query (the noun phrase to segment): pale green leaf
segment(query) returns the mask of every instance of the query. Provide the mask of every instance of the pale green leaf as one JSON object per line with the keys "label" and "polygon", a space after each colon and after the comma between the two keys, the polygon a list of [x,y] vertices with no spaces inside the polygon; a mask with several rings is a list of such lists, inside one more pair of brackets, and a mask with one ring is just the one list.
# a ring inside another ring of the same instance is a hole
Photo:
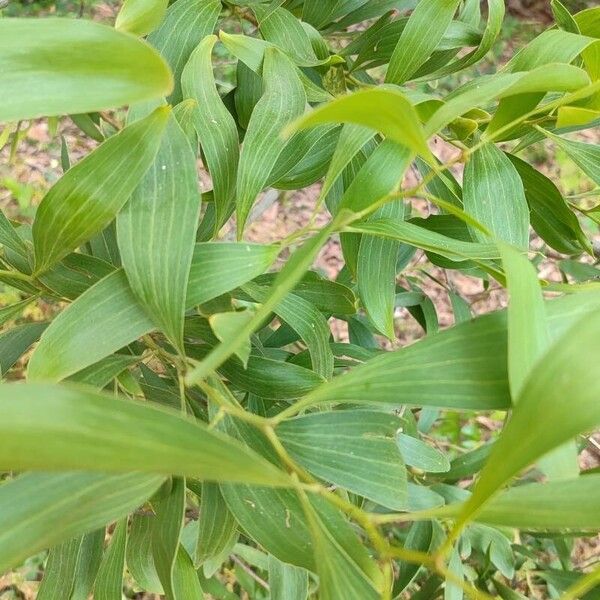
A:
{"label": "pale green leaf", "polygon": [[[159,108],[148,117],[129,126],[110,138],[70,169],[47,193],[38,208],[32,230],[35,250],[35,268],[37,273],[46,270],[108,225],[123,206],[155,158],[170,112],[167,108]],[[124,155],[130,156],[130,160],[123,160]]]}
{"label": "pale green leaf", "polygon": [[450,468],[450,464],[444,453],[419,439],[403,433],[398,433],[396,437],[396,441],[401,454],[406,464],[426,472],[437,473],[447,472]]}
{"label": "pale green leaf", "polygon": [[431,154],[427,146],[426,140],[416,112],[413,106],[401,92],[393,89],[367,89],[347,95],[332,101],[307,114],[287,129],[290,133],[299,129],[325,123],[352,123],[370,128],[383,134],[389,139],[407,147],[413,152],[429,159]]}
{"label": "pale green leaf", "polygon": [[165,14],[168,4],[168,0],[125,0],[117,16],[115,23],[115,29],[122,31],[131,33],[138,36],[144,36],[153,31],[161,22]]}
{"label": "pale green leaf", "polygon": [[151,543],[154,562],[156,570],[167,600],[179,600],[174,588],[174,569],[180,541],[181,532],[184,523],[185,509],[185,495],[186,487],[184,478],[178,477],[168,481],[152,503],[156,517],[153,523]]}
{"label": "pale green leaf", "polygon": [[161,97],[169,93],[173,86],[172,77],[166,64],[148,44],[99,23],[83,19],[59,18],[3,18],[0,23],[0,86],[4,91],[0,106],[0,121],[13,121],[44,116],[85,113]]}
{"label": "pale green leaf", "polygon": [[281,130],[304,111],[306,98],[303,88],[292,64],[279,50],[268,48],[265,52],[263,72],[263,94],[255,108],[250,119],[241,154],[237,179],[237,191],[236,206],[238,238],[241,237],[251,208],[267,181],[274,164],[285,146],[285,142],[280,136]]}
{"label": "pale green leaf", "polygon": [[503,485],[528,465],[582,432],[592,429],[600,423],[600,412],[597,401],[597,380],[595,368],[600,351],[600,311],[596,310],[579,320],[559,338],[541,358],[530,374],[519,397],[511,419],[505,428],[481,474],[473,494],[462,515],[467,518],[472,514]]}
{"label": "pale green leaf", "polygon": [[[488,228],[495,238],[512,244],[522,249],[527,248],[529,243],[529,211],[521,178],[513,165],[503,152],[493,144],[486,144],[475,152],[470,158],[465,169],[464,177],[463,196],[464,209],[479,222]],[[489,242],[490,238],[477,229],[473,228],[471,230],[475,238],[482,242]]]}
{"label": "pale green leaf", "polygon": [[184,133],[173,115],[171,115],[154,162],[134,191],[131,197],[117,217],[117,232],[119,248],[124,269],[132,292],[155,325],[162,330],[180,351],[183,347],[183,324],[186,305],[186,293],[195,241],[195,236],[200,207],[200,195],[195,156]]}
{"label": "pale green leaf", "polygon": [[[0,399],[4,422],[11,425],[0,441],[0,463],[4,469],[68,470],[141,471],[156,473],[185,475],[215,481],[243,481],[273,485],[285,485],[288,477],[236,442],[171,410],[147,403],[130,402],[96,393],[90,389],[55,385],[30,384],[14,385],[8,384],[0,387]],[[24,437],[31,441],[26,446],[21,443]],[[104,423],[102,429],[97,426],[98,422]],[[134,428],[137,435],[130,436]]]}
{"label": "pale green leaf", "polygon": [[438,45],[451,22],[454,14],[459,4],[459,0],[421,0],[411,15],[398,41],[390,61],[385,81],[399,85],[409,80],[415,72],[431,55]]}
{"label": "pale green leaf", "polygon": [[121,600],[122,596],[126,549],[127,543],[127,520],[125,519],[119,521],[113,531],[109,545],[103,557],[94,588],[94,596],[95,600]]}
{"label": "pale green leaf", "polygon": [[39,473],[26,474],[0,487],[0,571],[4,572],[22,563],[24,559],[42,550],[84,533],[92,531],[126,515],[144,502],[158,487],[164,478],[158,475],[140,474],[116,474],[112,475],[78,472],[67,472],[59,474]]}
{"label": "pale green leaf", "polygon": [[212,179],[214,200],[216,211],[216,220],[214,230],[215,235],[232,213],[234,206],[236,176],[239,157],[239,140],[235,120],[225,106],[217,90],[211,60],[212,51],[217,40],[216,36],[207,36],[193,52],[182,73],[183,97],[195,99],[197,105],[192,114],[194,126]]}
{"label": "pale green leaf", "polygon": [[[28,378],[60,380],[89,366],[120,349],[153,329],[153,323],[139,305],[129,287],[126,276],[121,269],[93,286],[55,319],[31,358],[28,368]],[[186,306],[190,308],[223,294],[263,273],[274,260],[278,252],[277,246],[228,243],[202,243],[196,245],[189,278]],[[94,319],[87,318],[94,313]]]}
{"label": "pale green leaf", "polygon": [[148,41],[156,48],[169,64],[173,72],[175,80],[174,88],[169,98],[171,104],[176,104],[182,100],[181,81],[181,75],[191,53],[205,36],[212,34],[217,22],[222,6],[220,0],[179,0],[170,4],[159,27],[150,34]]}

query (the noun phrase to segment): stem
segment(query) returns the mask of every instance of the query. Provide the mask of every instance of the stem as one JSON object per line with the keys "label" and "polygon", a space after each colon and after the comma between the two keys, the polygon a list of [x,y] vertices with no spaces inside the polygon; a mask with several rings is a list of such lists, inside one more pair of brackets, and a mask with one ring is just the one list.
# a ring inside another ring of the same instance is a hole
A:
{"label": "stem", "polygon": [[4,276],[19,280],[30,282],[33,282],[33,276],[29,275],[16,271],[6,270],[0,269],[0,276]]}

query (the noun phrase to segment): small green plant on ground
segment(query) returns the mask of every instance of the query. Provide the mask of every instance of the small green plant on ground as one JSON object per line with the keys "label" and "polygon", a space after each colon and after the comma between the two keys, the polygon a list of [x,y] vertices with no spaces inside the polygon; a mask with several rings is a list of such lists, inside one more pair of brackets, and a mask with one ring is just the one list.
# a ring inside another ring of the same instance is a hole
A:
{"label": "small green plant on ground", "polygon": [[[133,588],[177,600],[207,597],[285,600],[454,599],[592,598],[600,570],[573,565],[573,544],[600,531],[600,472],[579,467],[578,457],[587,434],[600,424],[600,291],[593,236],[600,218],[593,185],[569,195],[525,158],[548,143],[598,187],[600,183],[600,147],[570,135],[597,126],[600,119],[600,7],[571,13],[557,0],[551,3],[556,22],[495,69],[475,76],[472,68],[489,54],[503,29],[504,0],[417,0],[255,0],[126,0],[113,26],[72,18],[0,18],[0,121],[16,136],[25,120],[66,115],[99,146],[73,163],[63,140],[62,175],[40,201],[31,225],[0,216],[1,282],[19,295],[0,311],[0,366],[3,377],[15,380],[15,368],[26,368],[26,381],[0,385],[0,574],[47,558],[37,598],[119,600]],[[249,243],[246,233],[264,189],[299,190],[320,182],[313,213],[304,225],[274,243]],[[469,303],[444,278],[451,272],[508,291],[508,309],[474,317]],[[415,277],[415,255],[440,285],[453,309],[454,325],[440,331],[435,307]],[[317,256],[332,239],[340,244],[345,265],[333,280],[313,267]],[[402,347],[397,338],[399,308],[407,308],[425,332],[423,339]],[[37,301],[51,317],[48,322],[21,317]],[[217,70],[235,69],[235,85],[222,86]],[[29,207],[27,185],[11,183]],[[199,159],[212,184],[200,187]],[[560,276],[541,275],[541,265],[550,265]],[[222,238],[233,222],[237,241]],[[487,423],[492,433],[481,435],[478,423]]]}

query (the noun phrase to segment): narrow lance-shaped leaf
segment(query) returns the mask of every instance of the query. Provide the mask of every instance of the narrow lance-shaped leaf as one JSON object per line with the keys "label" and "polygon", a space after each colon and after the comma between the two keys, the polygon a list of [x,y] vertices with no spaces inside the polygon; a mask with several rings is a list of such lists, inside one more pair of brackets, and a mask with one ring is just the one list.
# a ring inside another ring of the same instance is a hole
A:
{"label": "narrow lance-shaped leaf", "polygon": [[94,598],[97,600],[121,600],[123,588],[123,577],[124,571],[127,540],[127,519],[123,519],[118,522],[112,534],[110,542],[102,560],[94,588]]}
{"label": "narrow lance-shaped leaf", "polygon": [[430,56],[437,47],[450,23],[459,4],[459,0],[421,0],[411,15],[399,39],[389,64],[386,81],[392,83],[400,85],[409,80],[415,72]]}
{"label": "narrow lance-shaped leaf", "polygon": [[213,194],[216,211],[216,218],[214,230],[215,235],[232,213],[234,207],[236,176],[239,157],[239,140],[235,120],[225,106],[217,90],[211,60],[211,53],[218,38],[212,35],[205,37],[192,54],[182,73],[182,87],[184,97],[194,99],[199,104],[192,114],[194,124],[213,184]]}
{"label": "narrow lance-shaped leaf", "polygon": [[[463,199],[465,211],[490,230],[496,238],[522,248],[527,248],[529,239],[529,211],[521,179],[515,168],[503,152],[493,144],[486,144],[474,153],[467,164],[464,176]],[[474,237],[484,243],[491,240],[479,230],[471,227]]]}
{"label": "narrow lance-shaped leaf", "polygon": [[346,228],[350,231],[360,232],[396,240],[446,257],[453,261],[478,260],[490,260],[499,258],[500,254],[496,244],[489,243],[468,242],[449,237],[440,233],[425,228],[410,222],[405,222],[397,218],[379,218],[364,222],[355,223]]}
{"label": "narrow lance-shaped leaf", "polygon": [[[38,274],[47,269],[108,225],[125,203],[154,160],[170,113],[168,108],[160,108],[144,119],[132,124],[110,138],[68,171],[50,190],[43,199],[37,211],[33,227],[33,236],[35,251],[35,269]],[[125,154],[130,160],[122,160]]]}
{"label": "narrow lance-shaped leaf", "polygon": [[280,600],[305,600],[308,596],[308,571],[279,561],[276,557],[269,555],[268,563],[269,581],[271,592],[271,597]]}
{"label": "narrow lance-shaped leaf", "polygon": [[310,267],[318,252],[331,234],[333,227],[329,225],[323,229],[316,235],[308,239],[300,248],[295,251],[280,272],[276,276],[265,300],[255,314],[253,318],[232,337],[227,345],[221,344],[212,350],[208,356],[186,376],[187,383],[191,384],[202,379],[211,374],[218,368],[245,343],[246,339],[261,325],[262,321],[294,287]]}
{"label": "narrow lance-shaped leaf", "polygon": [[[32,356],[28,366],[28,379],[42,379],[58,381],[83,369],[120,349],[153,329],[154,325],[133,295],[124,272],[120,269],[93,286],[58,316],[54,320]],[[188,285],[186,308],[191,308],[223,294],[263,273],[275,259],[278,252],[277,246],[228,243],[196,244]],[[94,319],[87,318],[94,313]]]}
{"label": "narrow lance-shaped leaf", "polygon": [[[334,363],[333,356],[329,344],[331,333],[326,319],[310,302],[295,294],[287,294],[274,309],[275,313],[293,329],[297,332],[306,344],[311,357],[312,369],[323,378],[330,378],[333,372]],[[242,288],[258,301],[264,301],[268,296],[268,289],[252,284],[248,284]]]}
{"label": "narrow lance-shaped leaf", "polygon": [[183,323],[186,304],[186,293],[195,240],[195,236],[200,208],[200,195],[194,154],[184,133],[172,114],[154,162],[117,218],[117,234],[123,266],[133,293],[157,327],[164,331],[179,350],[183,350]]}
{"label": "narrow lance-shaped leaf", "polygon": [[563,254],[577,254],[582,248],[591,254],[590,244],[576,216],[569,207],[556,185],[546,176],[524,161],[511,154],[507,154],[522,179],[526,197],[530,210],[531,223],[533,228],[547,244]]}
{"label": "narrow lance-shaped leaf", "polygon": [[[451,328],[399,350],[379,356],[320,386],[300,401],[303,406],[334,402],[340,403],[432,406],[470,410],[509,409],[510,403],[506,363],[506,318],[504,312],[496,312]],[[552,336],[560,336],[576,320],[584,315],[589,315],[600,308],[600,295],[591,292],[567,297],[546,303]],[[430,376],[432,368],[438,373],[434,382]]]}
{"label": "narrow lance-shaped leaf", "polygon": [[[42,550],[84,533],[92,531],[126,515],[146,501],[160,485],[165,477],[159,475],[137,474],[128,473],[111,475],[80,472],[67,472],[59,474],[29,473],[5,484],[0,489],[0,571],[4,572],[22,563],[24,559]],[[60,527],[55,526],[60,521]]]}
{"label": "narrow lance-shaped leaf", "polygon": [[25,19],[3,18],[0,24],[0,87],[3,91],[0,107],[0,122],[56,115],[86,113],[160,97],[169,93],[173,85],[172,77],[167,65],[149,45],[104,25],[89,20],[64,18]]}
{"label": "narrow lance-shaped leaf", "polygon": [[391,140],[395,141],[427,159],[431,157],[421,125],[416,111],[405,95],[394,89],[366,89],[334,100],[309,113],[288,128],[288,134],[299,129],[325,123],[352,123],[365,126],[380,132]]}
{"label": "narrow lance-shaped leaf", "polygon": [[157,494],[158,498],[153,502],[156,518],[152,532],[152,552],[157,573],[161,582],[162,587],[168,600],[178,600],[174,587],[174,569],[180,542],[181,531],[184,523],[185,507],[185,495],[186,487],[184,478],[177,477],[170,481],[170,488],[165,494]]}
{"label": "narrow lance-shaped leaf", "polygon": [[219,16],[222,6],[220,0],[179,0],[170,4],[164,19],[158,28],[149,35],[148,41],[155,46],[170,65],[175,79],[174,88],[169,100],[173,105],[178,103],[182,100],[181,83],[181,75],[191,53],[205,36],[212,34]]}
{"label": "narrow lance-shaped leaf", "polygon": [[82,541],[82,536],[78,536],[54,547],[50,550],[46,564],[44,568],[44,574],[38,592],[37,597],[41,600],[58,600],[61,598],[70,597],[73,589],[77,563]]}
{"label": "narrow lance-shaped leaf", "polygon": [[375,600],[381,597],[379,585],[367,576],[344,550],[337,539],[326,526],[306,496],[301,496],[302,504],[313,541],[313,547],[319,580],[319,597],[323,600],[336,600],[341,596],[349,600]]}
{"label": "narrow lance-shaped leaf", "polygon": [[396,445],[395,436],[404,423],[397,417],[383,412],[350,410],[312,414],[285,421],[277,427],[277,434],[292,457],[315,475],[391,509],[403,510],[407,508],[406,470],[402,456]]}
{"label": "narrow lance-shaped leaf", "polygon": [[[0,441],[0,465],[5,469],[12,469],[132,471],[140,471],[188,476],[217,481],[233,480],[274,485],[287,485],[287,476],[235,441],[179,414],[156,405],[126,401],[96,393],[88,388],[73,388],[61,385],[23,384],[0,386],[0,399],[4,422],[11,425]],[[20,441],[24,436],[32,440],[26,447]],[[130,436],[135,424],[136,437]],[[98,422],[104,423],[102,429],[97,426]]]}
{"label": "narrow lance-shaped leaf", "polygon": [[600,146],[597,144],[589,144],[582,142],[565,139],[546,131],[545,134],[562,149],[566,152],[569,157],[580,167],[583,172],[587,175],[598,185],[600,185]]}
{"label": "narrow lance-shaped leaf", "polygon": [[199,523],[196,550],[196,562],[198,566],[213,558],[217,557],[228,548],[231,541],[237,530],[237,522],[227,506],[218,485],[210,482],[204,482],[202,486]]}
{"label": "narrow lance-shaped leaf", "polygon": [[600,311],[597,310],[589,315],[579,319],[542,357],[530,374],[519,397],[511,419],[496,443],[462,515],[462,519],[470,518],[497,490],[525,467],[578,434],[592,429],[600,423],[600,409],[597,401],[599,381],[594,371],[600,350]]}
{"label": "narrow lance-shaped leaf", "polygon": [[241,154],[237,180],[237,195],[236,204],[238,237],[241,237],[252,205],[268,179],[272,169],[285,144],[280,135],[283,128],[303,112],[306,102],[306,97],[300,81],[291,62],[283,53],[273,48],[267,48],[265,52],[263,72],[264,91],[251,116]]}
{"label": "narrow lance-shaped leaf", "polygon": [[[545,307],[541,290],[535,270],[526,257],[522,256],[514,249],[505,245],[501,245],[502,260],[507,279],[507,286],[510,296],[507,314],[508,318],[508,365],[509,381],[513,403],[517,400],[525,382],[540,358],[550,346],[551,341],[549,333]],[[543,472],[550,478],[559,478],[572,477],[578,475],[577,450],[573,441],[542,457],[540,465]]]}
{"label": "narrow lance-shaped leaf", "polygon": [[146,591],[162,595],[163,591],[154,563],[152,553],[152,532],[156,519],[155,515],[147,512],[143,513],[140,511],[132,516],[130,529],[126,551],[126,563],[127,569],[137,584],[141,586]]}
{"label": "narrow lance-shaped leaf", "polygon": [[278,8],[271,11],[266,7],[258,5],[252,8],[259,21],[259,29],[264,38],[276,45],[293,59],[299,66],[309,66],[318,62],[309,38],[300,21],[285,8]]}

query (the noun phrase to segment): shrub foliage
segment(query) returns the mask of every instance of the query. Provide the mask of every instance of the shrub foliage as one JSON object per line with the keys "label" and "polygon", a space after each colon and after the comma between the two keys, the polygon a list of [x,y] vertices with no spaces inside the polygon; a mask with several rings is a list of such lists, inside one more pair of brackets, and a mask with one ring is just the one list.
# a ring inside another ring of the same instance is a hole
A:
{"label": "shrub foliage", "polygon": [[[69,18],[0,18],[0,120],[6,123],[4,141],[19,121],[69,115],[85,135],[102,143],[73,165],[63,144],[63,173],[43,198],[31,225],[10,221],[0,212],[1,282],[21,292],[22,301],[1,309],[0,360],[3,377],[25,354],[27,381],[0,385],[0,467],[7,473],[0,490],[0,573],[18,567],[26,559],[50,548],[38,597],[121,600],[125,568],[127,585],[176,600],[200,598],[345,599],[523,597],[522,572],[535,567],[534,584],[566,599],[580,598],[600,580],[600,570],[578,574],[569,557],[574,540],[600,530],[600,474],[577,466],[582,437],[600,423],[600,297],[591,232],[600,215],[585,195],[568,197],[528,158],[536,144],[558,149],[588,178],[600,186],[600,148],[569,134],[596,126],[600,117],[600,7],[572,14],[557,0],[551,3],[556,22],[504,62],[480,67],[503,31],[504,0],[315,0],[125,0],[113,26]],[[295,190],[320,182],[311,219],[274,243],[249,243],[248,226],[260,213],[264,189]],[[508,290],[508,309],[474,317],[469,303],[443,278],[450,272]],[[414,275],[415,255],[452,304],[455,325],[439,331],[435,308]],[[314,267],[316,256],[332,239],[340,244],[345,266],[333,280]],[[397,340],[398,308],[405,307],[426,333],[420,341],[402,346]],[[50,322],[19,320],[24,308],[40,298],[49,307]],[[563,270],[563,282],[546,280],[537,272],[544,256]],[[492,433],[468,436],[461,427],[477,428],[475,416],[491,425]],[[213,184],[199,185],[199,161]]]}

